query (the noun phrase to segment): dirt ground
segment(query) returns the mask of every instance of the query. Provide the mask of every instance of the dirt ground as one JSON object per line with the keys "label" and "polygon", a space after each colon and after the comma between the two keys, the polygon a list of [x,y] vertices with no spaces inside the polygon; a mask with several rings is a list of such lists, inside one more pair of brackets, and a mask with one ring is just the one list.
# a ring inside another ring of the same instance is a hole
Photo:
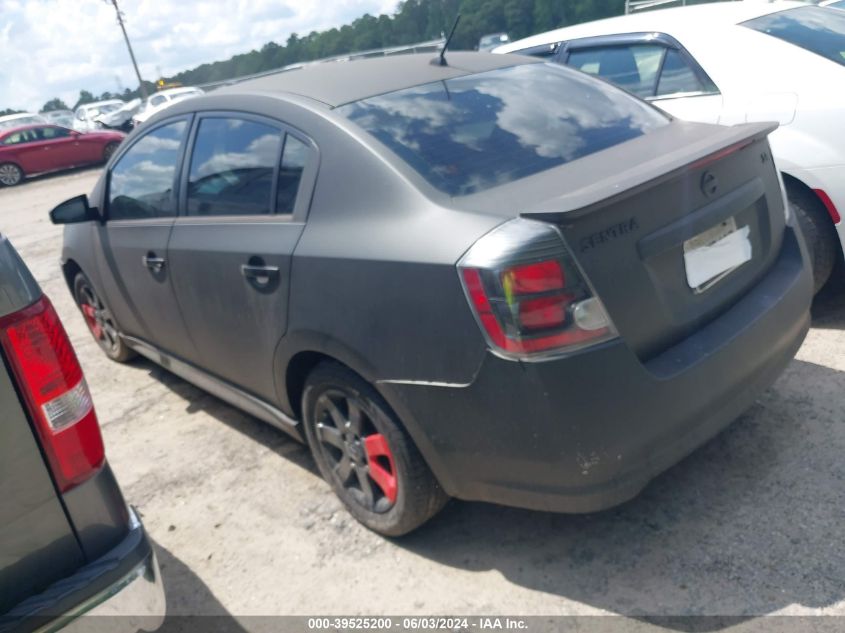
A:
{"label": "dirt ground", "polygon": [[389,541],[365,530],[345,513],[317,473],[306,448],[275,430],[142,359],[123,366],[108,361],[90,337],[59,272],[61,229],[50,224],[46,213],[59,201],[90,190],[99,172],[89,170],[31,181],[0,193],[0,231],[10,238],[58,309],[84,367],[102,425],[109,459],[129,502],[137,506],[157,547],[167,589],[168,614],[370,614],[563,615],[618,614],[626,616],[700,614],[751,616],[767,614],[845,614],[845,286],[835,289],[816,301],[813,330],[787,371],[750,411],[718,437],[654,481],[641,496],[617,509],[589,516],[565,516],[454,501],[427,526],[404,539]]}

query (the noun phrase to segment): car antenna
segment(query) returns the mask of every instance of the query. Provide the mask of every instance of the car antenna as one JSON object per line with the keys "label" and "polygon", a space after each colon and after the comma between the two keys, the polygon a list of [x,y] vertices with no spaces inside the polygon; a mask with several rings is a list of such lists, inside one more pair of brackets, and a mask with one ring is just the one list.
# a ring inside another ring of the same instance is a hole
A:
{"label": "car antenna", "polygon": [[454,22],[451,30],[438,56],[431,61],[431,65],[444,66],[448,66],[445,56],[445,53],[450,43],[461,17],[461,13],[458,13]]}

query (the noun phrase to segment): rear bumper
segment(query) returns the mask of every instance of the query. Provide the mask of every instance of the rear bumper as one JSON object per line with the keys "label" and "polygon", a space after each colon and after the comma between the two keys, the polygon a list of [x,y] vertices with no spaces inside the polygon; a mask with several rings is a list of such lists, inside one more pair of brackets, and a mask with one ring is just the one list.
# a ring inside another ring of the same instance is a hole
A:
{"label": "rear bumper", "polygon": [[67,624],[60,621],[55,624],[64,625],[62,631],[85,633],[135,633],[139,631],[153,632],[163,624],[166,608],[164,588],[155,552],[151,550],[148,557],[123,578],[82,605],[74,612],[63,617]]}
{"label": "rear bumper", "polygon": [[164,589],[155,553],[141,523],[130,508],[130,529],[124,540],[102,557],[80,569],[77,573],[54,584],[43,593],[24,602],[0,620],[0,631],[51,631],[135,633],[139,631],[156,631],[164,621],[166,603]]}
{"label": "rear bumper", "polygon": [[650,480],[707,441],[753,404],[759,394],[772,384],[797,351],[808,330],[812,283],[803,247],[795,231],[787,227],[781,255],[763,279],[732,308],[688,338],[644,364],[620,340],[562,360],[533,363],[512,362],[488,354],[474,381],[468,385],[407,384],[396,381],[381,382],[382,392],[407,425],[446,491],[456,497],[536,509],[567,512],[592,512],[613,506],[634,497]]}

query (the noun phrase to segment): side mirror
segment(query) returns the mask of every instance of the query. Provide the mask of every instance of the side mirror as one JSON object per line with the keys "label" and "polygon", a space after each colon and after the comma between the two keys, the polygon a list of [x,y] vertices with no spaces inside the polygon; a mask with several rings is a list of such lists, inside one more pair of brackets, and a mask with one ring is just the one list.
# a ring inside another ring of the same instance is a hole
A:
{"label": "side mirror", "polygon": [[91,208],[86,195],[80,195],[63,202],[50,211],[50,219],[53,224],[72,224],[99,220],[100,218],[96,208]]}

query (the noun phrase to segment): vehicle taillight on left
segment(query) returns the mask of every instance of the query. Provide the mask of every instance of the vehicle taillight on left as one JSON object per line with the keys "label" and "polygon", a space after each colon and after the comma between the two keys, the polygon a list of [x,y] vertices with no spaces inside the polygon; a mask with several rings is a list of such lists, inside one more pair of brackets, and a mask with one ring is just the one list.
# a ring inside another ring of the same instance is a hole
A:
{"label": "vehicle taillight on left", "polygon": [[80,365],[64,328],[49,299],[43,297],[22,311],[0,318],[0,343],[21,391],[59,490],[65,492],[94,475],[105,462],[104,448],[99,426],[89,391]]}

